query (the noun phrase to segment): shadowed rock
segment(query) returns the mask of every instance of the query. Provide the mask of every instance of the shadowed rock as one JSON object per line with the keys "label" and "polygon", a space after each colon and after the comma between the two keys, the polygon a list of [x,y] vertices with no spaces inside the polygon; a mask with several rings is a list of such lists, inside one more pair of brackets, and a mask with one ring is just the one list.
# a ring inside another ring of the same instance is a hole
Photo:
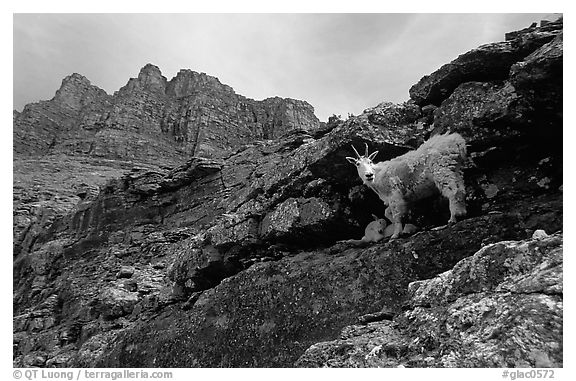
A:
{"label": "shadowed rock", "polygon": [[460,56],[450,63],[443,66],[433,73],[424,77],[416,84],[410,88],[410,97],[420,106],[431,104],[438,106],[462,83],[473,81],[479,81],[483,82],[507,79],[511,66],[520,61],[540,47],[554,39],[562,30],[562,20],[537,28],[530,28],[507,35],[507,41],[483,45]]}

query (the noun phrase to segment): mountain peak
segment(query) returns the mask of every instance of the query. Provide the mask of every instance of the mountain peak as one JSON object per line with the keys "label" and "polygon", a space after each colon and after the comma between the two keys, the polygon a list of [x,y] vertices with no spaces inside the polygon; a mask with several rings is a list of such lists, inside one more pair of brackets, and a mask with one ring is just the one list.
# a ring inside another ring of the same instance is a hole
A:
{"label": "mountain peak", "polygon": [[[16,114],[13,120],[25,127],[19,127],[23,132],[18,137],[17,152],[71,151],[106,157],[157,162],[176,163],[183,156],[193,155],[209,157],[221,157],[242,145],[255,139],[275,139],[292,130],[315,131],[319,124],[312,107],[306,102],[276,97],[266,101],[256,101],[235,93],[232,87],[222,83],[217,77],[183,68],[169,82],[162,74],[158,66],[149,63],[143,66],[136,77],[130,78],[125,85],[111,96],[94,86],[82,75],[75,73],[65,78],[54,99],[29,109],[27,115],[33,114],[44,115],[48,113],[59,117],[43,121],[42,126]],[[59,144],[49,146],[54,141]],[[100,132],[94,137],[94,131]]]}
{"label": "mountain peak", "polygon": [[187,69],[181,69],[174,78],[172,78],[168,84],[167,93],[173,96],[178,97],[187,96],[201,90],[206,91],[206,90],[219,92],[222,93],[235,94],[234,90],[229,86],[221,83],[218,78],[208,75],[205,73],[200,73]]}
{"label": "mountain peak", "polygon": [[156,93],[164,94],[168,80],[162,74],[158,66],[149,63],[141,68],[137,78],[131,78],[126,85],[119,91],[143,90]]}
{"label": "mountain peak", "polygon": [[84,76],[80,74],[76,73],[72,73],[63,79],[62,84],[64,87],[64,84],[71,82],[78,83],[82,83],[87,85],[91,85],[91,82]]}
{"label": "mountain peak", "polygon": [[79,109],[88,102],[96,98],[105,96],[107,95],[105,91],[91,84],[91,82],[84,76],[77,73],[73,73],[62,80],[61,87],[56,92],[53,100],[58,102],[67,107],[73,109]]}
{"label": "mountain peak", "polygon": [[147,63],[146,65],[141,68],[139,73],[139,77],[152,75],[153,76],[162,77],[162,75],[161,71],[158,66],[155,65],[150,63]]}

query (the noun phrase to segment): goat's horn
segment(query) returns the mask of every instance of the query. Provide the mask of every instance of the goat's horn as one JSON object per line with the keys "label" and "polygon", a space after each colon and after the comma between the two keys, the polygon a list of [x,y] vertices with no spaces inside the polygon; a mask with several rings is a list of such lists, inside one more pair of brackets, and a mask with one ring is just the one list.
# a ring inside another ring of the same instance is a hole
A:
{"label": "goat's horn", "polygon": [[368,145],[369,144],[365,143],[365,157],[368,157],[369,153],[368,149]]}
{"label": "goat's horn", "polygon": [[361,158],[361,156],[358,152],[353,145],[351,145],[358,158]]}

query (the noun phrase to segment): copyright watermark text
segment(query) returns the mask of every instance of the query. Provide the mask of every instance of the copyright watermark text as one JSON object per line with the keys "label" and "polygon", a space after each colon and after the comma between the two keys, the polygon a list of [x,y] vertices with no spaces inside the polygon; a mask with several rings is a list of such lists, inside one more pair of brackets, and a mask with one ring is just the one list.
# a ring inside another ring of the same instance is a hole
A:
{"label": "copyright watermark text", "polygon": [[13,378],[17,380],[23,379],[28,380],[44,379],[49,380],[66,380],[70,381],[75,380],[114,380],[145,379],[171,379],[173,376],[171,371],[154,371],[126,369],[120,370],[101,370],[87,369],[69,370],[35,369],[26,369],[22,370],[13,370]]}

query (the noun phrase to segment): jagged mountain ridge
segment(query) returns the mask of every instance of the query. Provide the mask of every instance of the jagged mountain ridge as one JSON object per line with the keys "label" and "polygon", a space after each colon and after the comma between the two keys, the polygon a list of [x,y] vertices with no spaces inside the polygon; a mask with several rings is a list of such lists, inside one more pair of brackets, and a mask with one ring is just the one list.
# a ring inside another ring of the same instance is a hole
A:
{"label": "jagged mountain ridge", "polygon": [[135,166],[158,168],[171,168],[187,161],[192,157],[226,157],[243,145],[264,139],[275,139],[291,131],[300,130],[312,133],[323,127],[314,114],[314,109],[308,102],[287,98],[273,97],[258,101],[236,94],[231,87],[221,83],[217,78],[187,69],[180,70],[174,78],[167,80],[156,65],[148,64],[141,69],[137,78],[132,78],[113,95],[109,95],[80,74],[73,74],[65,78],[51,100],[26,105],[22,112],[13,112],[14,190],[13,200],[15,253],[19,252],[24,233],[47,227],[57,218],[69,212],[88,190],[92,195],[110,179],[118,177]]}
{"label": "jagged mountain ridge", "polygon": [[21,113],[14,115],[14,154],[41,155],[52,153],[63,153],[71,155],[85,155],[110,159],[129,160],[142,163],[163,163],[169,166],[177,165],[192,156],[211,157],[225,157],[240,146],[258,139],[273,139],[293,130],[316,131],[321,125],[311,105],[304,101],[275,97],[257,101],[236,94],[232,88],[221,83],[217,78],[190,70],[181,70],[169,81],[164,77],[157,66],[148,64],[141,69],[137,78],[131,78],[128,83],[112,95],[91,84],[88,79],[78,74],[72,74],[64,79],[60,88],[51,100],[27,105]]}

